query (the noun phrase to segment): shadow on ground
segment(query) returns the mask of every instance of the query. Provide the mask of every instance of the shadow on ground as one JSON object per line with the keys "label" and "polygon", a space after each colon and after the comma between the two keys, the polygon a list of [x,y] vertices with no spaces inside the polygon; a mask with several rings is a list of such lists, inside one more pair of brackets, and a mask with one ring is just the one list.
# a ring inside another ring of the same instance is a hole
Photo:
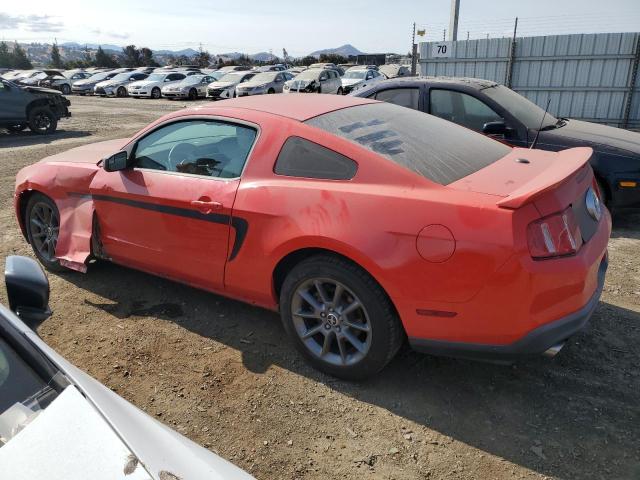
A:
{"label": "shadow on ground", "polygon": [[302,362],[286,339],[277,314],[108,263],[95,263],[86,274],[63,274],[65,279],[108,300],[105,304],[87,303],[121,319],[139,316],[151,316],[173,322],[199,335],[211,338],[241,352],[245,368],[260,374],[275,365],[323,383],[360,401],[375,405],[467,444],[543,474],[563,478],[596,478],[640,478],[637,446],[640,442],[640,376],[639,369],[640,314],[605,302],[600,304],[588,328],[571,339],[562,353],[552,360],[537,358],[509,367],[421,355],[406,349],[375,379],[361,383],[343,382],[319,373]]}
{"label": "shadow on ground", "polygon": [[65,130],[60,129],[52,134],[44,135],[36,134],[28,130],[16,133],[11,133],[0,130],[0,148],[7,147],[17,147],[37,145],[50,144],[56,141],[64,139],[82,138],[91,135],[91,133],[87,131]]}

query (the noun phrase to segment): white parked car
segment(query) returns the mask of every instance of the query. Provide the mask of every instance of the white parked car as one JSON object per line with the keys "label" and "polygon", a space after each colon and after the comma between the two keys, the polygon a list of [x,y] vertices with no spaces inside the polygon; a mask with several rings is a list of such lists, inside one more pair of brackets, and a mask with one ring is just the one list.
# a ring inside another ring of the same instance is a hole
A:
{"label": "white parked car", "polygon": [[246,96],[268,94],[282,93],[285,82],[289,80],[293,79],[293,75],[286,71],[269,71],[265,72],[259,73],[249,80],[249,81],[242,83],[236,87],[236,96]]}
{"label": "white parked car", "polygon": [[52,314],[48,308],[49,285],[42,269],[32,258],[12,256],[7,258],[5,274],[10,310],[0,304],[0,478],[10,480],[50,479],[55,480],[176,480],[252,480],[251,476],[237,467],[181,435],[140,410],[70,363],[48,346],[32,329]]}
{"label": "white parked car", "polygon": [[218,80],[208,85],[207,90],[207,97],[215,100],[232,98],[236,97],[236,87],[240,84],[248,81],[256,75],[256,72],[250,71],[234,71],[224,75]]}
{"label": "white parked car", "polygon": [[162,96],[171,99],[186,99],[195,100],[206,97],[208,84],[217,81],[213,76],[207,75],[199,75],[197,74],[188,76],[183,80],[179,82],[164,86],[162,89]]}
{"label": "white parked car", "polygon": [[148,77],[147,73],[139,72],[122,72],[110,79],[97,83],[94,88],[94,93],[97,95],[104,96],[127,97],[127,86],[132,83],[138,81],[142,81]]}
{"label": "white parked car", "polygon": [[359,67],[356,66],[349,69],[345,72],[344,76],[341,77],[341,81],[344,95],[351,92],[386,79],[386,76],[383,75],[375,69]]}
{"label": "white parked car", "polygon": [[127,86],[127,91],[129,95],[135,98],[147,97],[157,99],[161,98],[161,91],[163,87],[180,82],[186,78],[185,74],[176,72],[156,73],[154,72],[145,79],[131,83]]}
{"label": "white parked car", "polygon": [[334,70],[326,68],[309,68],[299,74],[293,79],[285,83],[283,93],[312,93],[335,94],[343,94],[343,88],[338,72]]}

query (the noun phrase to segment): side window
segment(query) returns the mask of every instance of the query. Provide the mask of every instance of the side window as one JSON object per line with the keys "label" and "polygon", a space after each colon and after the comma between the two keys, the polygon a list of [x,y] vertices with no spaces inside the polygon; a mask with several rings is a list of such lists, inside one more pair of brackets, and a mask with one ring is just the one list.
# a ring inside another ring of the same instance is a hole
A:
{"label": "side window", "polygon": [[357,171],[357,164],[349,158],[320,145],[299,137],[290,137],[285,142],[277,158],[274,170],[275,174],[295,177],[340,180],[348,180],[354,177]]}
{"label": "side window", "polygon": [[434,89],[430,91],[430,113],[437,116],[474,130],[481,131],[485,123],[494,121],[503,120],[500,116],[483,102],[470,95],[455,91]]}
{"label": "side window", "polygon": [[256,130],[246,126],[217,121],[196,120],[176,122],[160,128],[147,135],[138,142],[134,151],[134,167],[224,178],[232,178],[239,177],[256,137]]}
{"label": "side window", "polygon": [[393,104],[418,110],[419,106],[419,88],[396,88],[394,89],[389,89],[380,91],[375,95],[375,99]]}
{"label": "side window", "polygon": [[328,79],[328,75],[327,72],[322,72],[320,75],[319,79],[320,81],[324,81]]}
{"label": "side window", "polygon": [[368,71],[365,80],[369,80],[373,78],[373,73],[370,71]]}

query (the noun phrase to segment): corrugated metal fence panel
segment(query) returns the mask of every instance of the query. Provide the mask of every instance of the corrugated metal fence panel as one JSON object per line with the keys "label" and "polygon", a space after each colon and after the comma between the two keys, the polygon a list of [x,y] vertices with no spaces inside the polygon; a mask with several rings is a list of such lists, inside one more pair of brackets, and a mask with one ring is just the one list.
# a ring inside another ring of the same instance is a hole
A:
{"label": "corrugated metal fence panel", "polygon": [[[577,118],[619,125],[623,118],[631,77],[631,72],[639,33],[592,34],[557,35],[517,38],[512,71],[511,88],[542,107],[551,99],[549,111],[558,116]],[[420,62],[422,75],[477,77],[505,83],[511,47],[511,38],[460,41],[449,44],[451,51],[450,58],[433,58],[432,46],[441,42],[420,43]],[[630,126],[640,125],[640,75],[638,73],[629,116]]]}

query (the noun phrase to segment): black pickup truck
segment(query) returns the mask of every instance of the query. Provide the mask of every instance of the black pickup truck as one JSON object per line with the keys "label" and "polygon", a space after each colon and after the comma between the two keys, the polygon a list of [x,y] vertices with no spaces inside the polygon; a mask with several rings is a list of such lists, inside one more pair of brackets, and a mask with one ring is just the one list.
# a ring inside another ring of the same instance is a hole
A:
{"label": "black pickup truck", "polygon": [[15,132],[24,130],[27,126],[36,134],[48,134],[56,131],[58,121],[62,118],[66,118],[71,116],[69,109],[70,101],[56,90],[32,86],[19,86],[11,82],[0,79],[0,128],[5,128],[10,131]]}

